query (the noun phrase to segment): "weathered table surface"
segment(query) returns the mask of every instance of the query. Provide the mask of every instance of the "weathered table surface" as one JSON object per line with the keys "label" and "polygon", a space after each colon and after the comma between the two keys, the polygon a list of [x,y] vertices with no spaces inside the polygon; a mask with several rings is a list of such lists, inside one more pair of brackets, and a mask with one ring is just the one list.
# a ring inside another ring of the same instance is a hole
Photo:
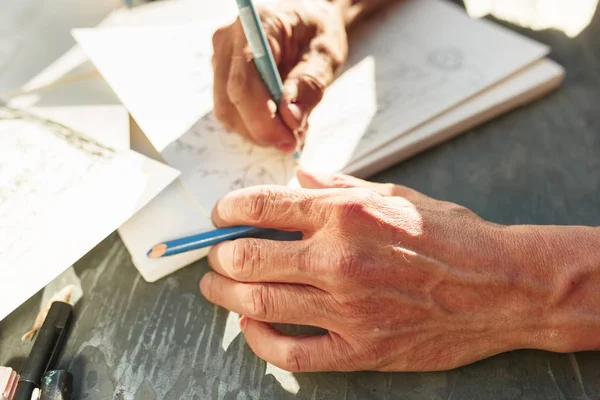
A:
{"label": "weathered table surface", "polygon": [[[285,375],[256,358],[239,334],[225,347],[223,340],[228,313],[207,303],[199,293],[198,282],[209,267],[205,261],[198,262],[154,284],[145,283],[132,265],[128,253],[115,232],[74,266],[86,295],[76,305],[76,321],[60,364],[75,373],[77,399],[256,399],[260,398],[363,399],[373,398],[416,399],[600,399],[600,353],[556,354],[534,351],[518,351],[504,354],[452,371],[440,373],[330,373]],[[420,190],[432,196],[465,205],[485,218],[499,223],[564,224],[600,225],[600,15],[597,11],[593,24],[577,38],[570,39],[557,32],[521,32],[553,46],[551,57],[567,68],[567,77],[561,89],[544,99],[493,121],[376,176],[373,180],[398,182]],[[0,323],[0,364],[19,368],[30,348],[19,341],[21,334],[28,330],[42,299],[38,294]]]}

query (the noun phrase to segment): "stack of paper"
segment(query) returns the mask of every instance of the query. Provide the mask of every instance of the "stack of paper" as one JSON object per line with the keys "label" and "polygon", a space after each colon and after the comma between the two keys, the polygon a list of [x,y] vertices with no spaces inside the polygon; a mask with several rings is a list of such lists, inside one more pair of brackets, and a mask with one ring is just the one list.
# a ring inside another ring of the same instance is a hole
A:
{"label": "stack of paper", "polygon": [[[42,23],[47,18],[46,10],[25,2],[13,2],[17,12],[7,14],[13,18],[19,17],[20,25],[9,31],[5,24],[0,29],[0,43],[12,44],[15,50],[5,58],[0,53],[0,64],[14,73],[0,74],[0,87],[8,90],[1,95],[6,101],[0,101],[0,294],[0,321],[83,256],[144,206],[179,175],[178,171],[130,149],[130,124],[129,115],[97,73],[59,84],[52,70],[38,71],[46,66],[44,58],[57,49],[48,47],[41,57],[26,57],[26,66],[21,59],[33,49],[22,44],[43,42],[37,32],[60,38],[60,44],[68,41],[50,26],[29,25],[19,12],[31,6],[37,23]],[[80,23],[99,10],[86,5],[86,12],[76,13],[82,9],[71,8],[70,12],[79,16]],[[25,73],[17,77],[14,72],[21,67]],[[25,85],[11,86],[16,81],[28,81]],[[28,80],[30,72],[36,76]],[[68,40],[71,33],[64,32]]]}
{"label": "stack of paper", "polygon": [[[341,171],[364,177],[542,95],[559,85],[563,76],[562,68],[545,58],[549,51],[547,47],[487,21],[470,19],[461,8],[443,0],[411,0],[399,3],[353,32],[351,39],[351,55],[342,73],[330,88],[310,119],[311,128],[300,163],[304,168],[330,172]],[[149,281],[154,281],[206,255],[207,249],[156,260],[146,259],[147,249],[155,243],[214,228],[208,216],[217,199],[232,189],[258,184],[293,184],[294,160],[272,149],[260,148],[221,128],[212,114],[211,36],[215,28],[233,20],[237,12],[234,2],[218,2],[218,6],[178,24],[160,23],[102,27],[74,31],[75,38],[139,126],[132,142],[145,145],[145,152],[182,172],[178,179],[118,230],[142,276]],[[189,2],[170,1],[163,7],[188,14]]]}

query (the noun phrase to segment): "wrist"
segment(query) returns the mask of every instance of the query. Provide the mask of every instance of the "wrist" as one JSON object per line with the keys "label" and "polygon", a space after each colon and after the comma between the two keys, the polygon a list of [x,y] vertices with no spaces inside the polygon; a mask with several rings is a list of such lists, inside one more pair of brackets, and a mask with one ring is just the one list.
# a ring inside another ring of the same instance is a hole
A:
{"label": "wrist", "polygon": [[527,304],[515,304],[515,314],[519,328],[515,333],[515,348],[530,348],[558,352],[570,352],[600,349],[600,268],[600,228],[569,226],[514,226],[506,228],[507,240],[510,265],[509,277],[515,280],[515,284],[525,289]]}

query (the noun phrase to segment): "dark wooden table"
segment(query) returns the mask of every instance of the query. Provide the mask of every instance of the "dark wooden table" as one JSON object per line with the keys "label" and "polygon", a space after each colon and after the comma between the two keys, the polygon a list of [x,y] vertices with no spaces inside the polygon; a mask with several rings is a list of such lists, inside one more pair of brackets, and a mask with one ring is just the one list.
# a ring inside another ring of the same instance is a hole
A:
{"label": "dark wooden table", "polygon": [[[225,351],[222,344],[228,313],[206,302],[199,293],[198,282],[209,267],[205,261],[198,262],[154,284],[145,283],[136,271],[119,236],[115,232],[74,266],[86,295],[76,304],[76,321],[60,364],[75,374],[77,399],[256,399],[260,398],[355,399],[600,399],[600,353],[557,354],[535,351],[518,351],[507,353],[452,371],[440,373],[341,373],[296,374],[281,379],[249,350],[242,336],[235,336]],[[373,180],[403,183],[432,196],[465,205],[486,219],[504,224],[567,224],[600,225],[600,15],[597,11],[593,24],[577,38],[570,39],[557,32],[520,31],[553,47],[551,57],[567,68],[567,75],[563,87],[546,98],[495,120],[378,175]],[[42,300],[39,293],[0,323],[0,364],[19,369],[30,348],[19,341],[21,334],[28,329]]]}

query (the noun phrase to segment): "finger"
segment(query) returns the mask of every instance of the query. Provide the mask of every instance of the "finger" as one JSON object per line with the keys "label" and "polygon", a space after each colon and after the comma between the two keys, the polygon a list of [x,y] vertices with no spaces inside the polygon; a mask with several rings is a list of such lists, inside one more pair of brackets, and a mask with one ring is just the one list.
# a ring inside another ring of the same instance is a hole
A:
{"label": "finger", "polygon": [[402,185],[387,183],[379,183],[366,181],[349,175],[341,174],[326,174],[297,169],[297,177],[299,182],[303,188],[315,189],[330,188],[364,188],[372,190],[383,196],[397,196],[405,198],[409,200],[414,199],[422,199],[428,196]]}
{"label": "finger", "polygon": [[277,113],[277,108],[259,74],[253,60],[251,51],[243,34],[237,34],[234,46],[234,53],[228,78],[227,91],[229,100],[235,107],[252,140],[262,146],[274,146],[283,151],[292,151],[295,147],[295,141],[293,133]]}
{"label": "finger", "polygon": [[286,77],[284,84],[284,94],[280,113],[284,121],[291,129],[300,130],[306,130],[307,121],[310,114],[322,99],[326,89],[333,81],[335,66],[331,56],[326,52],[315,49],[307,53],[303,58],[289,73]]}
{"label": "finger", "polygon": [[213,270],[222,275],[239,282],[268,282],[302,284],[312,285],[317,283],[318,273],[312,268],[310,241],[278,241],[247,238],[230,241],[226,241],[212,247],[208,255],[208,261]]}
{"label": "finger", "polygon": [[214,272],[208,272],[202,278],[200,284],[201,292],[207,300],[228,310],[265,322],[319,326],[323,323],[327,323],[325,319],[325,306],[327,293],[319,289],[310,286],[268,283],[244,283],[235,281]]}
{"label": "finger", "polygon": [[215,31],[212,38],[213,48],[212,64],[214,77],[213,82],[213,90],[214,114],[217,119],[226,130],[238,133],[245,137],[249,138],[249,134],[242,122],[236,109],[229,100],[227,92],[227,85],[229,74],[233,49],[232,38],[233,29],[231,25],[226,27],[220,28]]}
{"label": "finger", "polygon": [[322,225],[325,211],[319,202],[323,194],[315,193],[310,195],[301,189],[295,189],[282,186],[255,186],[229,192],[218,201],[212,212],[212,219],[215,225],[221,227],[241,225],[248,225],[287,231],[307,231],[316,229]]}
{"label": "finger", "polygon": [[351,370],[350,365],[345,364],[346,354],[351,354],[348,345],[340,339],[332,334],[327,334],[319,336],[306,336],[302,337],[283,334],[268,324],[243,316],[240,320],[241,329],[249,346],[256,355],[263,360],[289,372],[318,372]]}

